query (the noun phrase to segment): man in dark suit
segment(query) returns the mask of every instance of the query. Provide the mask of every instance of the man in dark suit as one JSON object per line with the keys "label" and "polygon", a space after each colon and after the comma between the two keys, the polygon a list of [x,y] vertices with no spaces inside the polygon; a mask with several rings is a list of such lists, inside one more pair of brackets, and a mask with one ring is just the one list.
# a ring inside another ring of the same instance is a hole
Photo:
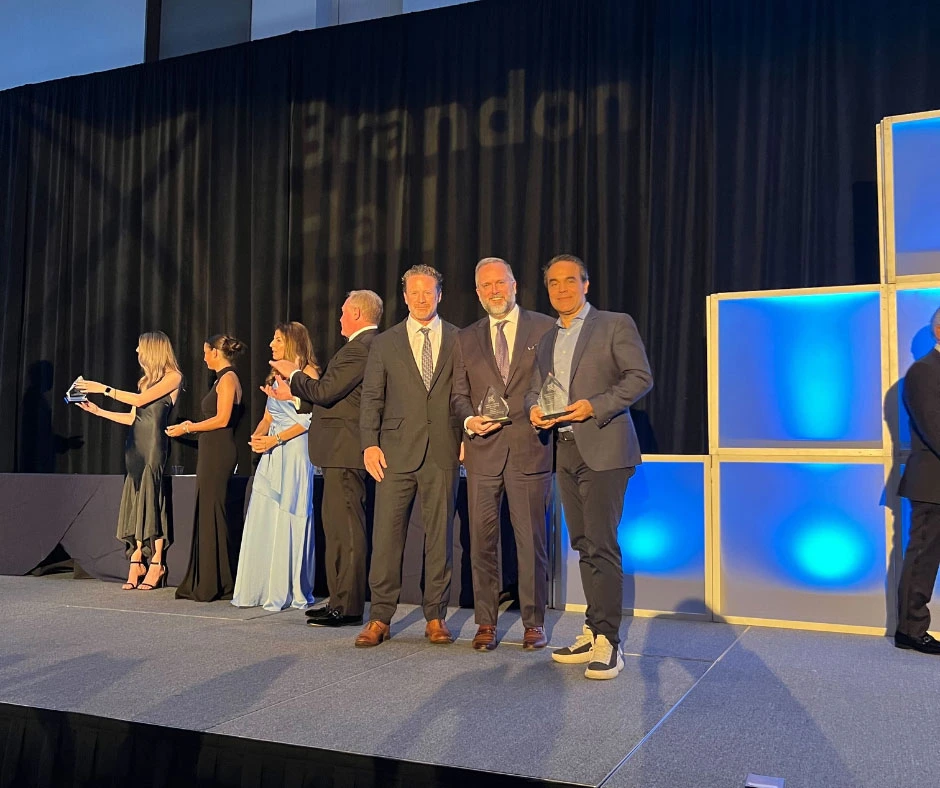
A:
{"label": "man in dark suit", "polygon": [[444,620],[450,593],[452,561],[452,535],[459,470],[460,425],[449,409],[457,328],[441,320],[436,311],[441,298],[441,275],[431,266],[415,265],[403,275],[404,299],[410,312],[407,319],[375,338],[367,362],[362,394],[360,428],[365,468],[377,482],[372,559],[369,580],[371,594],[370,619],[355,641],[357,647],[374,647],[390,637],[390,623],[399,601],[404,543],[416,495],[419,499],[424,530],[424,612],[427,622],[425,634],[433,644],[449,644],[453,639]]}
{"label": "man in dark suit", "polygon": [[[621,553],[617,537],[627,483],[642,459],[629,407],[649,391],[653,383],[644,347],[633,320],[626,314],[595,310],[586,300],[589,284],[588,272],[580,259],[571,255],[558,255],[544,268],[544,279],[552,305],[559,315],[556,325],[541,341],[526,404],[533,427],[556,431],[556,474],[572,548],[577,550],[584,594],[587,601],[586,621],[581,634],[572,645],[554,651],[553,660],[564,663],[588,663],[584,676],[594,679],[614,679],[623,668],[620,640],[623,577]],[[561,416],[544,413],[538,402],[541,385],[551,372],[568,392],[569,403]]]}
{"label": "man in dark suit", "polygon": [[367,476],[362,458],[359,428],[361,390],[367,358],[383,312],[382,299],[370,290],[351,291],[342,307],[340,322],[342,335],[349,341],[332,357],[321,379],[312,379],[289,360],[270,362],[279,375],[290,380],[290,393],[299,399],[300,411],[313,411],[308,437],[308,449],[311,462],[322,469],[324,484],[321,516],[325,539],[325,563],[330,600],[327,608],[308,611],[308,625],[334,627],[361,624],[365,601],[367,542],[366,510]]}
{"label": "man in dark suit", "polygon": [[[550,511],[552,458],[551,434],[532,431],[523,399],[531,380],[538,343],[555,322],[547,316],[519,308],[516,302],[516,284],[510,265],[500,258],[483,258],[475,269],[476,292],[488,316],[459,332],[454,361],[452,409],[467,433],[464,440],[470,525],[471,561],[477,631],[471,645],[478,650],[495,650],[500,576],[497,555],[500,527],[500,512],[503,495],[507,497],[518,558],[520,606],[524,628],[523,649],[539,649],[548,644],[544,631],[544,614],[547,601],[547,516]],[[508,401],[510,421],[505,425],[479,415],[477,409],[489,390]]]}
{"label": "man in dark suit", "polygon": [[[940,654],[940,643],[927,633],[930,623],[929,602],[934,588],[940,562],[940,343],[929,353],[912,364],[904,379],[904,403],[910,418],[911,434],[911,451],[899,487],[899,494],[911,501],[911,524],[908,544],[905,552],[899,587],[899,617],[894,643],[898,648],[910,649],[929,654]],[[940,309],[932,317],[932,328],[935,338],[940,342]]]}

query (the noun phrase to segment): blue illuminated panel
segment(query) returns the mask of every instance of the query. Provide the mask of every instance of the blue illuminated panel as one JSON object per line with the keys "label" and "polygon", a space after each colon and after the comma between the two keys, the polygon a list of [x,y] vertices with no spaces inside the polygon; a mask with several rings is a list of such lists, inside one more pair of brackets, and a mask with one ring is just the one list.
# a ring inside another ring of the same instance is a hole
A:
{"label": "blue illuminated panel", "polygon": [[[657,462],[641,464],[629,482],[618,537],[621,548],[624,572],[624,608],[662,611],[705,612],[705,499],[704,462]],[[578,554],[571,548],[565,520],[562,511],[559,552],[564,579],[562,589],[565,604],[585,604],[578,562]]]}
{"label": "blue illuminated panel", "polygon": [[720,515],[722,612],[726,615],[835,624],[885,626],[886,531],[883,506],[884,463],[835,464],[757,463],[722,462],[720,469]]}
{"label": "blue illuminated panel", "polygon": [[801,295],[719,301],[719,446],[723,448],[806,447],[849,448],[881,448],[882,440],[880,292],[872,291],[856,293]]}
{"label": "blue illuminated panel", "polygon": [[912,363],[933,350],[936,340],[930,327],[930,321],[934,312],[940,307],[940,287],[914,290],[898,290],[896,295],[897,299],[897,331],[898,345],[897,350],[899,381],[896,391],[899,417],[897,443],[902,450],[910,447],[910,429],[908,417],[903,405],[903,378]]}
{"label": "blue illuminated panel", "polygon": [[896,274],[900,276],[929,273],[940,273],[940,171],[940,117],[892,124],[894,194]]}

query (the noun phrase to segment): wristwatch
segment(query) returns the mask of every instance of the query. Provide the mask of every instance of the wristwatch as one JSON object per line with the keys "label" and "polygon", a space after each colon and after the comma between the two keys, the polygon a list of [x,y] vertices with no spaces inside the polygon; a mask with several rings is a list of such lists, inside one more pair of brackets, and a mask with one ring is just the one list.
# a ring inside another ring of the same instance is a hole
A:
{"label": "wristwatch", "polygon": [[109,397],[113,397],[112,388],[113,387],[107,386],[104,390],[104,394]]}
{"label": "wristwatch", "polygon": [[275,436],[276,444],[280,446],[283,445],[283,442],[279,435],[280,434],[275,433],[274,438]]}

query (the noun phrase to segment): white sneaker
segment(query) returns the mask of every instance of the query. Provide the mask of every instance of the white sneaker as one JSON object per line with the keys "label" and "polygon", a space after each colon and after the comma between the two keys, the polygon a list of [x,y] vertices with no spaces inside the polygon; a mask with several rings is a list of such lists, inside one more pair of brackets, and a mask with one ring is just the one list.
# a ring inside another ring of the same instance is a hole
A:
{"label": "white sneaker", "polygon": [[616,647],[609,642],[604,635],[597,635],[594,642],[593,655],[585,672],[585,676],[590,679],[613,679],[625,668],[619,643]]}
{"label": "white sneaker", "polygon": [[567,664],[586,663],[591,661],[594,647],[595,637],[594,633],[587,625],[583,625],[582,630],[582,634],[578,636],[572,645],[557,649],[552,652],[552,659],[557,662]]}

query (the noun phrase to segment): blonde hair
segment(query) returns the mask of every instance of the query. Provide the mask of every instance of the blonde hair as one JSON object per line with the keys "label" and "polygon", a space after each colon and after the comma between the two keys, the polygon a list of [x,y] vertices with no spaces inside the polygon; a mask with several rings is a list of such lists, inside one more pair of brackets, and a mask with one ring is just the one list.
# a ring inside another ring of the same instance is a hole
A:
{"label": "blonde hair", "polygon": [[138,382],[138,390],[142,392],[159,382],[169,371],[181,372],[170,341],[167,335],[161,331],[153,331],[141,334],[138,340],[139,360],[143,375]]}
{"label": "blonde hair", "polygon": [[[321,370],[312,348],[312,342],[305,326],[296,321],[278,323],[275,328],[275,332],[280,333],[284,342],[284,358],[296,362],[301,371],[308,366],[313,367],[319,375]],[[265,378],[268,386],[274,381],[275,376],[273,371]]]}

